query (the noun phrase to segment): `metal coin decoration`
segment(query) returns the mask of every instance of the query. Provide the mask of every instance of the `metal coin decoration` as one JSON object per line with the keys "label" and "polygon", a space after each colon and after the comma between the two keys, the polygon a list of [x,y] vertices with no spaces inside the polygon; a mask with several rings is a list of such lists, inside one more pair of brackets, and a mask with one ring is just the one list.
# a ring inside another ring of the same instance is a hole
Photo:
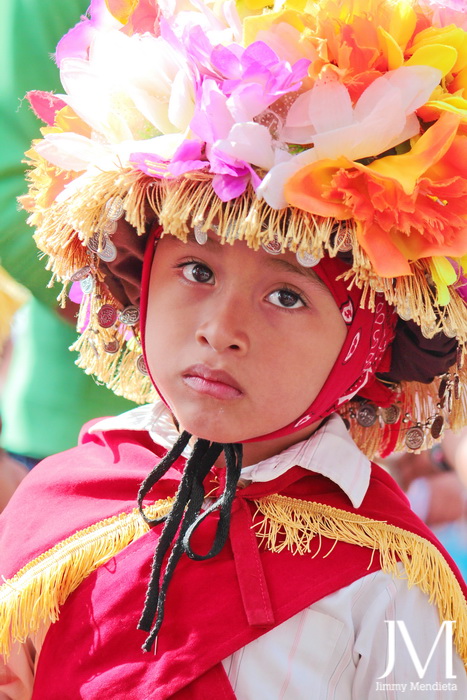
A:
{"label": "metal coin decoration", "polygon": [[374,425],[376,421],[377,417],[377,410],[375,405],[371,404],[364,404],[358,409],[357,414],[357,422],[363,427],[370,427]]}
{"label": "metal coin decoration", "polygon": [[405,439],[405,443],[408,448],[412,450],[416,450],[421,448],[424,442],[424,433],[421,427],[415,426],[408,430]]}
{"label": "metal coin decoration", "polygon": [[348,232],[344,229],[345,230],[341,230],[337,233],[336,240],[336,244],[340,252],[349,252],[353,249],[351,237]]}
{"label": "metal coin decoration", "polygon": [[454,378],[453,386],[454,392],[454,398],[459,401],[460,395],[460,379],[458,375],[456,374]]}
{"label": "metal coin decoration", "polygon": [[104,247],[105,243],[105,237],[100,235],[99,232],[95,232],[90,238],[87,243],[87,247],[90,251],[97,254],[100,248]]}
{"label": "metal coin decoration", "polygon": [[202,230],[200,225],[195,225],[194,228],[194,233],[196,242],[200,245],[204,245],[207,242],[208,238],[208,234],[207,232]]}
{"label": "metal coin decoration", "polygon": [[277,235],[275,235],[272,240],[262,244],[262,248],[268,253],[272,255],[279,255],[282,251],[282,245]]}
{"label": "metal coin decoration", "polygon": [[440,437],[443,427],[444,423],[444,419],[441,415],[437,415],[439,416],[436,416],[431,426],[430,431],[432,438],[436,440]]}
{"label": "metal coin decoration", "polygon": [[140,317],[139,310],[136,306],[128,306],[121,311],[119,315],[119,320],[124,324],[128,326],[133,326],[138,322]]}
{"label": "metal coin decoration", "polygon": [[321,260],[310,253],[306,252],[298,251],[296,254],[297,261],[301,266],[310,268],[315,267]]}
{"label": "metal coin decoration", "polygon": [[94,278],[90,275],[87,276],[80,281],[80,287],[82,292],[87,295],[92,293],[92,292],[94,288]]}
{"label": "metal coin decoration", "polygon": [[115,260],[117,256],[117,248],[108,237],[104,237],[102,250],[97,252],[98,257],[105,262],[111,262]]}
{"label": "metal coin decoration", "polygon": [[84,279],[90,275],[91,270],[90,266],[84,266],[71,275],[70,280],[71,282],[76,283],[74,282],[79,282]]}
{"label": "metal coin decoration", "polygon": [[106,236],[111,236],[116,232],[117,228],[117,221],[111,220],[109,220],[105,222],[105,223],[102,227],[101,232]]}
{"label": "metal coin decoration", "polygon": [[392,425],[398,422],[401,412],[400,408],[397,405],[393,404],[388,407],[382,408],[381,411],[382,418],[384,423],[388,425]]}
{"label": "metal coin decoration", "polygon": [[106,210],[107,218],[112,221],[117,221],[122,217],[124,212],[124,208],[123,199],[117,195],[107,201],[106,206]]}
{"label": "metal coin decoration", "polygon": [[137,367],[137,368],[142,375],[148,376],[149,374],[146,362],[143,355],[138,356],[136,363]]}
{"label": "metal coin decoration", "polygon": [[446,376],[441,379],[440,385],[439,383],[438,395],[441,400],[443,398],[447,388],[448,384],[448,379]]}
{"label": "metal coin decoration", "polygon": [[120,347],[118,340],[114,339],[104,344],[104,349],[106,353],[111,354],[115,354],[119,351]]}
{"label": "metal coin decoration", "polygon": [[397,313],[400,318],[404,321],[408,321],[412,319],[412,314],[413,316],[412,310],[409,303],[407,303],[403,306],[398,306],[397,309]]}
{"label": "metal coin decoration", "polygon": [[112,305],[108,304],[104,304],[99,310],[97,314],[97,320],[99,324],[102,328],[109,328],[114,325],[117,320],[117,310]]}

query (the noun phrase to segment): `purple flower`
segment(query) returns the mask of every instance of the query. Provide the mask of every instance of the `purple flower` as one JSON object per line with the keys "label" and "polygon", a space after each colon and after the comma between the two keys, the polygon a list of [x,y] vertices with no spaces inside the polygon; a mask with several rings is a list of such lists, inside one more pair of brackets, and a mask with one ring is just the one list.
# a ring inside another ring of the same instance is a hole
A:
{"label": "purple flower", "polygon": [[55,56],[56,63],[60,67],[62,60],[66,58],[77,58],[86,59],[88,56],[88,50],[95,32],[100,30],[104,27],[115,28],[121,27],[121,24],[109,12],[106,6],[105,0],[92,0],[88,10],[90,17],[82,16],[78,23],[62,37],[57,46]]}
{"label": "purple flower", "polygon": [[176,151],[170,161],[164,160],[155,154],[147,153],[133,153],[130,157],[130,162],[139,170],[152,177],[171,179],[178,177],[185,173],[206,168],[210,165],[204,157],[204,143],[198,140],[185,140]]}
{"label": "purple flower", "polygon": [[212,185],[215,192],[222,201],[228,201],[241,195],[245,190],[250,180],[255,188],[261,183],[261,179],[250,165],[244,161],[232,157],[216,149],[212,149],[209,155],[211,167],[211,172],[215,173]]}

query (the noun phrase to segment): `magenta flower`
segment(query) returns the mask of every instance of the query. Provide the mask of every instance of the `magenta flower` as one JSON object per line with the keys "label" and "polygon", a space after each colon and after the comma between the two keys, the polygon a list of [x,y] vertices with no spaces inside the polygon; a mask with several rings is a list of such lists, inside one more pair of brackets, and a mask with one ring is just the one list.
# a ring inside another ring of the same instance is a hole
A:
{"label": "magenta flower", "polygon": [[185,173],[209,167],[209,163],[204,157],[204,143],[198,140],[185,140],[177,150],[170,161],[165,160],[154,154],[146,153],[135,153],[130,156],[130,162],[139,170],[152,177],[171,179],[178,177]]}
{"label": "magenta flower", "polygon": [[250,181],[256,189],[262,181],[249,163],[228,155],[216,149],[212,149],[209,155],[211,167],[211,172],[215,173],[212,185],[214,190],[219,198],[223,201],[228,201],[242,195]]}
{"label": "magenta flower", "polygon": [[105,28],[117,28],[121,27],[120,22],[111,15],[106,6],[105,0],[92,0],[88,12],[90,17],[82,16],[80,21],[62,37],[57,46],[55,56],[56,63],[60,67],[61,63],[64,58],[78,58],[87,59],[89,46],[95,33]]}

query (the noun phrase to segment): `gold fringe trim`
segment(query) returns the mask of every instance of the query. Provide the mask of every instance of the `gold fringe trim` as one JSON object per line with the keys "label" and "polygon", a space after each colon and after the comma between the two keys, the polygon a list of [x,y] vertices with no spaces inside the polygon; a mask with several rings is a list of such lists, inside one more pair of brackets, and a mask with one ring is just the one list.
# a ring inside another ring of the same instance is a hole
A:
{"label": "gold fringe trim", "polygon": [[[90,574],[148,531],[149,527],[141,517],[137,508],[129,513],[125,513],[106,519],[78,532],[59,543],[29,563],[12,578],[5,581],[0,588],[0,653],[9,656],[13,642],[24,642],[29,635],[37,632],[43,624],[57,621],[60,607],[68,597]],[[149,518],[155,518],[167,515],[171,510],[174,499],[168,498],[159,501],[144,509]]]}
{"label": "gold fringe trim", "polygon": [[[458,581],[438,549],[429,541],[415,534],[384,522],[374,520],[323,504],[296,499],[276,494],[255,501],[258,513],[263,519],[255,525],[257,538],[272,552],[280,552],[286,549],[295,554],[312,554],[312,545],[318,540],[313,556],[317,556],[323,549],[322,538],[363,546],[379,553],[382,571],[398,578],[406,578],[409,587],[416,585],[428,596],[431,603],[437,606],[441,620],[455,620],[454,640],[459,654],[467,667],[467,602]],[[404,567],[406,576],[401,576],[398,566],[399,561]],[[332,551],[332,547],[322,555],[327,557]]]}

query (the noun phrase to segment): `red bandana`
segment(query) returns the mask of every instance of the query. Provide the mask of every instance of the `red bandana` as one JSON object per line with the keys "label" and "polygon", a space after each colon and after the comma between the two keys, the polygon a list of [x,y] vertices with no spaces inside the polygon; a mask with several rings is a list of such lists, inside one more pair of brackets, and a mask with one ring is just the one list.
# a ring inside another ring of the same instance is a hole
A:
{"label": "red bandana", "polygon": [[[339,258],[331,258],[326,255],[314,269],[317,274],[330,291],[341,312],[347,327],[347,335],[340,353],[328,377],[319,393],[307,410],[293,422],[269,434],[253,438],[245,442],[251,442],[281,437],[302,429],[329,415],[357,394],[372,401],[381,406],[390,405],[394,393],[376,379],[375,373],[388,371],[390,362],[390,344],[394,337],[396,318],[394,310],[386,301],[383,294],[377,294],[374,311],[360,305],[362,292],[355,284],[349,289],[344,281],[338,278],[349,269],[347,264]],[[141,322],[143,351],[145,354],[144,332],[146,319],[149,285],[154,249],[154,241],[159,238],[162,228],[158,227],[153,230],[149,238],[144,259],[141,294]],[[154,386],[158,388],[151,376]]]}

